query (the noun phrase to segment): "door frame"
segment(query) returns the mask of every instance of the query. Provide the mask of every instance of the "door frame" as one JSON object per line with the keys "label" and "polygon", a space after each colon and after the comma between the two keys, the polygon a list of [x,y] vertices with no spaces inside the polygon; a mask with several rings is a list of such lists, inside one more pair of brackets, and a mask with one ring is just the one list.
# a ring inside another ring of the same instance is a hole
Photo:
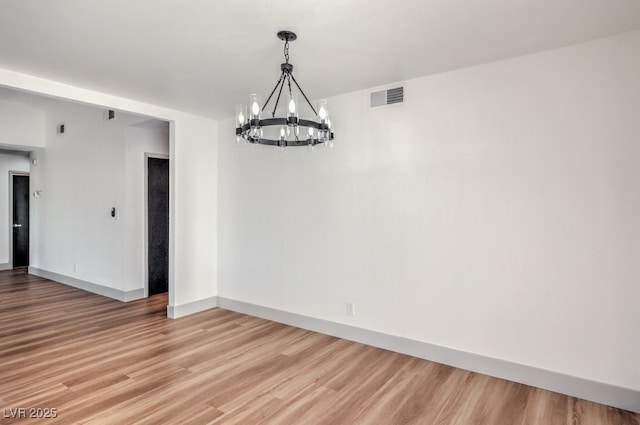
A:
{"label": "door frame", "polygon": [[[144,200],[144,259],[144,297],[149,298],[149,275],[148,270],[149,266],[148,261],[149,242],[148,209],[148,158],[165,159],[171,161],[170,155],[145,152],[143,160],[144,188],[143,196]],[[171,196],[171,181],[169,181],[169,196]],[[169,230],[169,244],[171,244],[171,230]],[[170,253],[168,266],[171,268],[171,255]],[[171,203],[169,209],[169,213],[171,216]]]}
{"label": "door frame", "polygon": [[[9,170],[9,198],[8,202],[9,212],[9,256],[8,260],[10,269],[14,269],[13,265],[14,263],[13,258],[14,254],[13,249],[13,226],[14,222],[13,211],[13,176],[25,176],[30,177],[30,172],[19,171]],[[31,242],[31,236],[30,225],[29,227],[29,256],[31,259]],[[30,212],[31,208],[29,208],[28,217],[30,223]],[[29,191],[28,195],[30,198],[31,194]],[[31,183],[30,179],[28,183]]]}

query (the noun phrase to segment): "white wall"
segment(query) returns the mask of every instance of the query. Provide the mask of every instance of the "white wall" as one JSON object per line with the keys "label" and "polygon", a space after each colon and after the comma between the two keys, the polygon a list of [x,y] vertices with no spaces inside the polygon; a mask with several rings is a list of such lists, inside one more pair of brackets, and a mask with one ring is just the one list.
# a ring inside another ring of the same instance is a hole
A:
{"label": "white wall", "polygon": [[169,125],[165,122],[166,126],[148,127],[133,125],[127,127],[126,131],[125,176],[126,180],[125,189],[125,199],[124,214],[127,219],[123,223],[125,227],[125,251],[124,290],[130,291],[144,286],[146,279],[146,267],[145,248],[146,244],[145,231],[146,220],[145,209],[145,185],[146,165],[145,154],[169,156]]}
{"label": "white wall", "polygon": [[[171,144],[171,153],[170,172],[173,178],[170,196],[174,203],[173,216],[176,232],[175,242],[170,248],[175,259],[176,277],[170,284],[170,305],[181,306],[208,300],[208,303],[198,303],[199,307],[216,305],[214,297],[218,294],[217,279],[217,172],[218,162],[217,123],[197,116],[183,116],[173,127],[175,143]],[[174,312],[174,317],[183,314]]]}
{"label": "white wall", "polygon": [[0,100],[0,145],[7,147],[44,147],[44,113],[39,110],[30,108],[26,106],[13,102],[4,100]]}
{"label": "white wall", "polygon": [[[222,121],[219,130],[218,246],[219,296],[227,298],[382,332],[640,391],[638,324],[640,320],[640,261],[640,142],[640,31],[625,35],[447,73],[408,81],[406,105],[368,110],[368,90],[329,99],[337,136],[334,150],[291,148],[284,153],[271,147],[235,145],[232,120]],[[355,302],[356,317],[346,317],[345,302]]]}
{"label": "white wall", "polygon": [[9,171],[29,172],[30,162],[28,156],[4,153],[0,150],[0,269],[10,267],[10,231],[12,223],[10,222],[11,214],[9,198],[10,189]]}
{"label": "white wall", "polygon": [[[75,103],[63,104],[47,116],[46,148],[37,151],[38,165],[34,167],[33,187],[44,191],[44,196],[33,200],[34,221],[32,267],[83,281],[126,292],[145,289],[144,252],[145,247],[144,214],[145,153],[169,154],[168,122],[164,127],[150,128],[134,126],[147,119],[118,112],[115,120],[105,120],[105,110]],[[65,134],[56,134],[56,125],[65,123]],[[114,207],[118,210],[117,219],[111,218],[110,211]]]}
{"label": "white wall", "polygon": [[[117,120],[105,121],[103,109],[67,102],[46,116],[46,148],[37,152],[37,164],[32,171],[32,184],[35,190],[42,190],[45,195],[33,200],[32,212],[37,226],[32,238],[31,266],[51,272],[119,290],[124,290],[125,224],[130,218],[122,214],[125,203],[125,132],[128,124],[121,115]],[[121,212],[119,220],[112,218],[109,211],[115,206]],[[56,126],[62,122],[65,126],[65,134],[57,134]]]}
{"label": "white wall", "polygon": [[[216,267],[216,175],[214,171],[217,164],[217,123],[212,120],[161,107],[85,89],[0,68],[0,85],[118,110],[154,117],[171,122],[170,141],[171,164],[170,169],[171,190],[170,211],[170,279],[169,312],[175,307],[201,303],[211,299],[217,294]],[[173,311],[173,318],[186,313],[188,309]]]}

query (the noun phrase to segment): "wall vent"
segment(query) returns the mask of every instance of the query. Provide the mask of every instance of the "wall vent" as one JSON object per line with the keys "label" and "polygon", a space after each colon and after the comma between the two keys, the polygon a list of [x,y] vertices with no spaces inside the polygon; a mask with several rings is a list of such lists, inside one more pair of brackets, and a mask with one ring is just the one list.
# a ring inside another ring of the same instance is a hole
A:
{"label": "wall vent", "polygon": [[371,108],[396,104],[404,102],[404,86],[401,86],[370,93],[370,106]]}

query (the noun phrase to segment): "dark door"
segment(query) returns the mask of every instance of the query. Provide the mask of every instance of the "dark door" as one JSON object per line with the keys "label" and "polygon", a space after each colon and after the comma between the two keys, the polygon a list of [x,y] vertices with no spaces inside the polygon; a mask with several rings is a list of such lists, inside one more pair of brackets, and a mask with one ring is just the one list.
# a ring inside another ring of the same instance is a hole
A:
{"label": "dark door", "polygon": [[148,158],[147,170],[148,174],[148,257],[148,296],[168,292],[169,239],[169,159]]}
{"label": "dark door", "polygon": [[13,221],[12,225],[13,237],[13,268],[29,266],[29,176],[21,175],[12,175],[13,197]]}

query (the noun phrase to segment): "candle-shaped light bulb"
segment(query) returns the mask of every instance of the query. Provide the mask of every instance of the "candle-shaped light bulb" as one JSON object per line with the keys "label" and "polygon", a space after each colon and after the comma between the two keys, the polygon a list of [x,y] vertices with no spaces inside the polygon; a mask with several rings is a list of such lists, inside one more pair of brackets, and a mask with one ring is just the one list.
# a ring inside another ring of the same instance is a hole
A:
{"label": "candle-shaped light bulb", "polygon": [[278,146],[280,146],[283,150],[286,145],[287,147],[286,136],[286,130],[284,126],[283,125],[280,129],[280,136],[278,142]]}
{"label": "candle-shaped light bulb", "polygon": [[318,109],[317,107],[318,112],[318,116],[320,120],[321,123],[326,123],[324,122],[328,119],[329,113],[327,106],[327,101],[326,99],[322,99],[318,101]]}
{"label": "candle-shaped light bulb", "polygon": [[249,115],[250,123],[252,127],[259,127],[259,122],[258,122],[261,118],[261,109],[262,101],[260,96],[256,94],[251,94],[249,104]]}
{"label": "candle-shaped light bulb", "polygon": [[294,127],[298,125],[298,99],[297,94],[289,93],[287,95],[287,102],[286,100],[287,110],[286,114],[287,120],[287,125]]}
{"label": "candle-shaped light bulb", "polygon": [[243,104],[237,104],[236,107],[236,131],[235,131],[238,141],[242,138],[248,137],[249,134],[244,127],[247,120],[247,106]]}
{"label": "candle-shaped light bulb", "polygon": [[237,106],[236,104],[236,128],[241,128],[246,123],[247,117],[247,106],[242,104],[238,104]]}

